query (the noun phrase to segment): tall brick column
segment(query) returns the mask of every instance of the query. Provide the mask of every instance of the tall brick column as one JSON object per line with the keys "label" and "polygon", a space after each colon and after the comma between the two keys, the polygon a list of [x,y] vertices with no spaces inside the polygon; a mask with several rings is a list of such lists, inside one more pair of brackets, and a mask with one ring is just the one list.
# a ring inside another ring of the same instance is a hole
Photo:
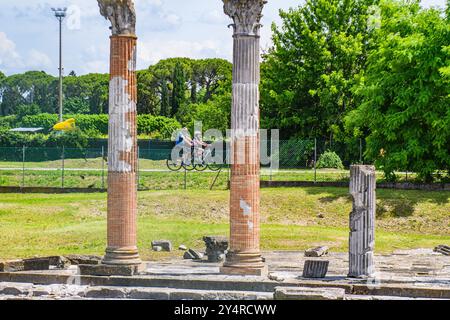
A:
{"label": "tall brick column", "polygon": [[365,277],[372,276],[374,272],[374,262],[373,262],[375,230],[376,200],[376,178],[374,166],[356,165],[350,167],[350,191],[353,201],[353,208],[350,217],[349,259],[349,277]]}
{"label": "tall brick column", "polygon": [[136,102],[137,98],[136,73],[136,46],[135,25],[136,19],[133,2],[129,0],[98,0],[101,14],[112,23],[112,35],[110,39],[110,76],[109,99],[109,130],[108,153],[108,190],[107,213],[107,247],[105,256],[102,262],[108,265],[137,265],[141,263],[137,247],[137,185],[136,180],[137,158]]}
{"label": "tall brick column", "polygon": [[260,55],[260,21],[265,0],[223,0],[225,13],[233,19],[234,38],[233,67],[233,83],[231,160],[230,211],[230,249],[223,266],[220,271],[225,274],[262,275],[267,274],[267,269],[262,259],[260,251],[260,175],[259,109]]}

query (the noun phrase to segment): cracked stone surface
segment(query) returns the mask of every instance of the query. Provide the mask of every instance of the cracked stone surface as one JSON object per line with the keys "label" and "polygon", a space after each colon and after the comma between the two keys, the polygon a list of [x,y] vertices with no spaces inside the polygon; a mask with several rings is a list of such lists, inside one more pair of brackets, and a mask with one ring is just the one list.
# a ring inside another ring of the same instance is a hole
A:
{"label": "cracked stone surface", "polygon": [[[67,284],[39,285],[24,283],[0,282],[0,300],[19,299],[153,299],[161,300],[174,299],[209,299],[213,300],[228,299],[273,299],[273,292],[234,291],[220,290],[197,290],[174,287],[170,288],[164,288],[165,281],[180,280],[184,283],[191,281],[213,281],[234,282],[241,285],[242,290],[248,290],[255,282],[266,283],[283,287],[287,283],[295,283],[300,286],[310,280],[301,278],[304,261],[314,259],[324,259],[330,261],[329,270],[326,278],[315,281],[332,286],[370,284],[376,287],[403,286],[412,288],[441,289],[450,289],[450,257],[435,252],[431,249],[419,249],[415,250],[398,251],[388,255],[375,255],[375,277],[365,280],[348,278],[348,254],[331,252],[325,257],[318,258],[304,257],[304,252],[283,251],[265,252],[264,256],[269,267],[269,277],[223,275],[219,273],[220,263],[209,263],[205,260],[199,261],[185,260],[181,258],[164,261],[147,262],[145,274],[141,274],[137,278],[158,280],[163,284],[156,287],[139,287],[138,283],[131,287],[119,287],[89,286],[81,285],[77,277],[78,271],[77,266],[72,266],[66,270],[54,270],[18,272],[16,274],[37,275],[68,275]],[[349,299],[380,300],[389,298],[382,295],[373,296],[369,293],[365,295],[356,294],[345,298]]]}

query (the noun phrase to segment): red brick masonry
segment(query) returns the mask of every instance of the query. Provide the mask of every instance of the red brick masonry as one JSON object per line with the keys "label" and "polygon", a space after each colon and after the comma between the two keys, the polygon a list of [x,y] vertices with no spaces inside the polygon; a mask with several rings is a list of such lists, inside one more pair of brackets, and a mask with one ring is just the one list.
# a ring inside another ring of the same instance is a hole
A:
{"label": "red brick masonry", "polygon": [[137,38],[133,36],[115,35],[111,38],[110,83],[110,101],[109,106],[110,110],[108,160],[108,184],[107,237],[108,245],[103,263],[108,264],[136,264],[140,263],[137,247],[137,189],[136,180],[137,156],[136,103],[137,99],[136,76],[136,46]]}

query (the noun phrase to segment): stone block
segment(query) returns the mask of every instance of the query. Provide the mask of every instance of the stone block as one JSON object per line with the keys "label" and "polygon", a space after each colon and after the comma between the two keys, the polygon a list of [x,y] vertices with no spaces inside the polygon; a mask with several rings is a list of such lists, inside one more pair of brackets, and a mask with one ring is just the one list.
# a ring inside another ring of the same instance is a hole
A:
{"label": "stone block", "polygon": [[30,271],[45,270],[49,270],[50,266],[50,258],[48,257],[46,258],[37,258],[25,259],[23,260],[24,266],[24,271]]}
{"label": "stone block", "polygon": [[300,287],[275,287],[274,300],[345,300],[345,289],[324,287],[320,288]]}
{"label": "stone block", "polygon": [[129,291],[127,297],[130,299],[151,300],[169,300],[170,293],[168,289],[154,288],[134,288],[130,290]]}
{"label": "stone block", "polygon": [[183,259],[188,260],[194,260],[195,258],[195,256],[194,255],[189,252],[191,251],[186,251],[183,256]]}
{"label": "stone block", "polygon": [[171,252],[172,250],[172,245],[171,241],[167,240],[155,240],[157,241],[152,241],[152,247],[161,247],[162,249],[162,251]]}
{"label": "stone block", "polygon": [[325,278],[326,275],[328,271],[329,261],[323,260],[307,260],[304,265],[303,274],[302,276],[305,278]]}
{"label": "stone block", "polygon": [[440,253],[447,256],[450,256],[450,246],[442,245],[440,245],[435,248],[434,247],[434,252]]}
{"label": "stone block", "polygon": [[305,251],[305,257],[320,257],[327,254],[329,249],[327,246],[319,246],[321,247],[311,248]]}
{"label": "stone block", "polygon": [[71,264],[70,260],[63,256],[52,256],[47,258],[49,259],[49,264],[52,266],[54,266],[59,269],[64,269],[70,266]]}
{"label": "stone block", "polygon": [[125,289],[121,288],[103,287],[90,287],[92,288],[88,288],[85,292],[85,297],[88,298],[100,298],[121,299],[125,299],[127,295]]}
{"label": "stone block", "polygon": [[160,246],[154,246],[153,245],[152,250],[156,252],[160,252],[164,249]]}
{"label": "stone block", "polygon": [[185,251],[189,249],[184,245],[180,245],[178,249],[182,251]]}
{"label": "stone block", "polygon": [[0,283],[0,295],[7,295],[11,296],[28,295],[31,291],[33,287],[33,284],[16,283]]}
{"label": "stone block", "polygon": [[0,262],[0,272],[14,272],[23,271],[24,269],[24,264],[23,260],[9,260],[11,261],[6,261]]}
{"label": "stone block", "polygon": [[98,276],[133,276],[138,274],[143,271],[144,265],[112,265],[101,264],[97,265],[79,265],[80,275]]}
{"label": "stone block", "polygon": [[102,257],[93,255],[77,255],[73,254],[75,255],[69,255],[65,256],[70,262],[71,264],[76,265],[96,265],[101,263]]}
{"label": "stone block", "polygon": [[196,260],[200,260],[203,259],[204,255],[204,254],[195,250],[191,249],[188,250],[188,251],[194,258],[192,259]]}

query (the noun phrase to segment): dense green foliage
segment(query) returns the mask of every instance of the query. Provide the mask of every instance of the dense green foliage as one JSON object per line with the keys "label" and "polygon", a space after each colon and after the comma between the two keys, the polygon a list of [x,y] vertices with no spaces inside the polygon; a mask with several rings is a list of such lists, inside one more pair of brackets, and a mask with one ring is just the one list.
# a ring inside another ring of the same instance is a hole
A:
{"label": "dense green foliage", "polygon": [[173,85],[171,101],[171,110],[170,115],[173,116],[177,114],[180,108],[184,105],[186,97],[186,83],[184,71],[182,65],[178,62],[175,66],[173,74]]}
{"label": "dense green foliage", "polygon": [[[137,71],[138,102],[137,107],[138,113],[178,118],[178,111],[193,103],[200,103],[205,104],[217,97],[229,94],[231,89],[231,63],[222,59],[205,59],[197,60],[186,58],[172,58],[161,61],[145,70]],[[58,83],[57,78],[40,71],[31,71],[23,74],[18,74],[7,77],[0,73],[0,116],[16,115],[20,113],[20,117],[42,113],[57,113]],[[109,76],[105,74],[90,74],[79,76],[72,72],[63,80],[64,108],[64,114],[108,114],[108,90]],[[39,107],[39,112],[36,112],[35,106]],[[196,119],[202,122],[206,119]],[[26,107],[32,105],[33,109]]]}
{"label": "dense green foliage", "polygon": [[405,2],[383,1],[380,6],[383,23],[376,32],[372,41],[377,43],[377,48],[370,53],[368,66],[363,80],[356,90],[357,95],[361,97],[362,103],[360,107],[345,118],[350,132],[362,131],[367,133],[367,147],[366,156],[376,161],[377,166],[382,169],[391,180],[395,180],[394,170],[407,170],[419,173],[419,179],[432,182],[435,170],[450,170],[450,24],[442,18],[441,12],[433,9],[422,10],[417,1]]}
{"label": "dense green foliage", "polygon": [[305,4],[287,11],[281,11],[282,27],[272,26],[274,46],[265,57],[262,69],[262,110],[264,126],[282,129],[281,136],[288,137],[295,135],[302,137],[329,137],[333,127],[342,128],[342,115],[356,107],[351,89],[359,81],[360,73],[364,70],[370,43],[371,30],[367,22],[374,0],[307,0]]}
{"label": "dense green foliage", "polygon": [[81,131],[80,128],[70,132],[53,132],[49,134],[42,133],[34,134],[26,134],[8,131],[8,130],[0,127],[0,145],[3,147],[20,147],[25,146],[37,148],[40,147],[55,147],[80,148],[86,148],[88,145],[89,136]]}
{"label": "dense green foliage", "polygon": [[[153,137],[151,138],[170,139],[173,132],[181,127],[180,123],[173,119],[160,116],[142,115],[138,115],[137,119],[138,127],[138,134],[143,134]],[[8,129],[19,126],[35,128],[40,127],[44,129],[44,132],[49,132],[58,121],[58,115],[54,114],[39,114],[37,115],[29,115],[25,116],[21,119],[15,116],[0,117],[0,128]],[[108,134],[108,115],[90,115],[78,114],[76,115],[65,115],[64,119],[74,118],[76,121],[76,127],[89,136],[94,137]]]}
{"label": "dense green foliage", "polygon": [[295,9],[281,12],[282,26],[272,26],[274,45],[264,57],[262,68],[261,108],[263,127],[280,128],[282,138],[288,138],[293,136],[327,138],[330,146],[346,144],[356,148],[339,153],[347,159],[347,153],[357,154],[360,139],[365,139],[365,162],[375,162],[378,168],[384,171],[388,179],[395,180],[394,171],[405,170],[417,172],[419,181],[432,181],[437,171],[450,176],[450,23],[449,10],[423,9],[416,0],[309,0]]}
{"label": "dense green foliage", "polygon": [[[280,129],[280,138],[289,142],[280,145],[280,162],[285,158],[301,167],[311,161],[311,145],[298,143],[316,138],[324,143],[320,145],[320,152],[329,149],[337,153],[346,165],[360,161],[360,147],[365,147],[361,162],[374,163],[385,172],[387,180],[396,180],[395,171],[415,171],[421,181],[445,180],[450,178],[450,0],[445,10],[421,8],[418,0],[306,0],[296,8],[280,11],[281,25],[273,25],[273,46],[263,55],[261,87],[261,127]],[[203,121],[203,130],[214,128],[224,131],[230,127],[232,64],[224,59],[209,59],[169,58],[138,72],[138,133],[157,138],[169,138],[174,128],[186,126],[193,130],[195,121]],[[0,73],[0,115],[0,128],[22,125],[50,128],[55,122],[57,101],[57,79],[37,70],[7,77]],[[77,77],[73,71],[64,81],[65,113],[76,114],[78,127],[88,135],[105,135],[107,131],[107,115],[89,116],[80,114],[104,114],[108,112],[108,75],[92,74]]]}
{"label": "dense green foliage", "polygon": [[344,169],[344,167],[340,158],[335,152],[329,150],[321,154],[317,163],[317,168],[320,169],[325,168]]}

